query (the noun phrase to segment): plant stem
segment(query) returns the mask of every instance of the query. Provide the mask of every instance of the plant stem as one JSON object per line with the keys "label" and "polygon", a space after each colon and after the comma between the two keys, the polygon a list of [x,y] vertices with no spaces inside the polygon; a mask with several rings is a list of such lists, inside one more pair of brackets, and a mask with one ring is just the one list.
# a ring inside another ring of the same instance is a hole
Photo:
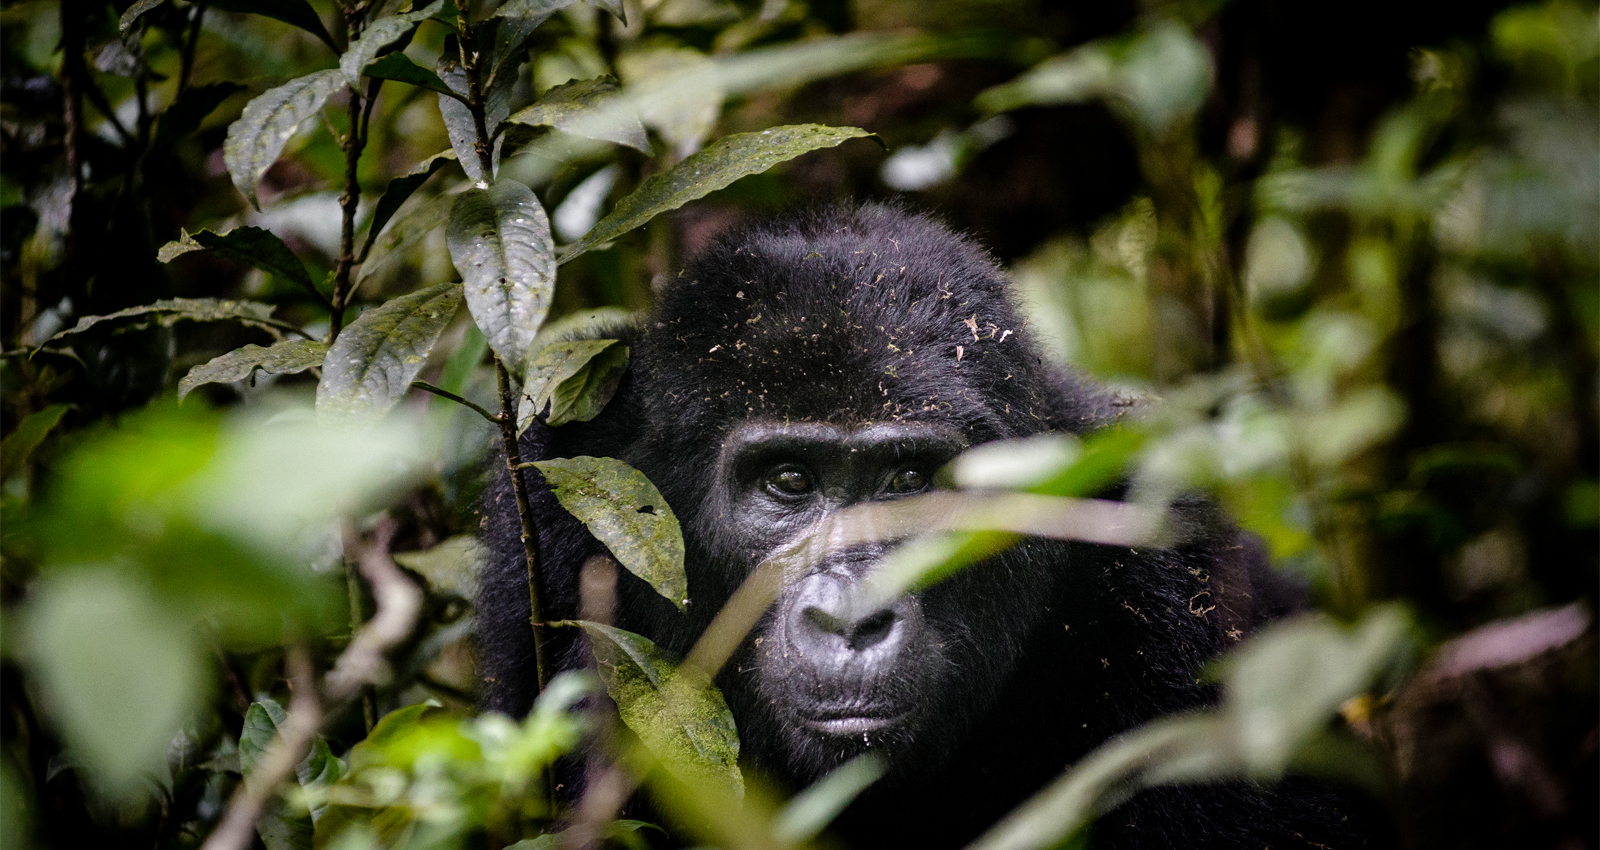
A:
{"label": "plant stem", "polygon": [[538,537],[528,497],[527,486],[516,433],[515,400],[509,373],[497,354],[495,360],[501,405],[501,414],[495,419],[500,432],[507,473],[510,477],[521,527],[521,538],[525,556],[530,607],[530,624],[534,633],[536,673],[540,693],[548,683],[550,672],[546,646],[546,624],[543,620],[541,600],[543,596],[539,572],[540,556]]}
{"label": "plant stem", "polygon": [[[342,145],[345,156],[344,187],[340,197],[341,215],[340,252],[335,264],[329,342],[336,340],[344,325],[344,315],[351,292],[351,272],[355,262],[355,220],[360,200],[359,161],[366,143],[365,117],[370,116],[370,102],[376,94],[376,88],[369,89],[369,95],[364,98],[358,86],[350,86],[347,109],[348,125]],[[344,8],[349,40],[353,42],[360,36],[362,25],[362,10],[357,3]]]}
{"label": "plant stem", "polygon": [[420,389],[463,405],[475,411],[484,418],[498,427],[500,421],[500,417],[490,412],[481,406],[463,397],[427,382],[415,379],[410,385],[414,388]]}

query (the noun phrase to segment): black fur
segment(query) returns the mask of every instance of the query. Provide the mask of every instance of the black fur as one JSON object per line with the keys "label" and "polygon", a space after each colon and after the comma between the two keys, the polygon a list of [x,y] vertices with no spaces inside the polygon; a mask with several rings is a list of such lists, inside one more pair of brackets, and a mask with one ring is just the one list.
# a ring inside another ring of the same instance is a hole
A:
{"label": "black fur", "polygon": [[[729,235],[707,250],[667,287],[656,315],[641,326],[610,329],[632,347],[632,367],[611,404],[595,422],[528,432],[523,457],[613,456],[633,464],[655,482],[684,525],[691,604],[686,617],[631,575],[619,578],[617,624],[682,654],[762,554],[749,551],[749,518],[731,515],[716,476],[724,443],[745,422],[827,422],[847,430],[871,423],[927,424],[952,430],[968,445],[1053,431],[1084,433],[1113,423],[1121,407],[1104,390],[1046,365],[1010,302],[1003,276],[982,249],[925,218],[872,205],[809,215]],[[960,846],[1094,747],[1145,720],[1215,700],[1196,672],[1257,619],[1249,588],[1262,559],[1247,540],[1198,505],[1188,513],[1208,533],[1179,549],[1141,551],[1033,540],[916,595],[924,647],[873,687],[915,688],[912,720],[877,737],[828,737],[796,726],[784,705],[805,672],[756,647],[756,638],[773,635],[778,617],[770,613],[718,679],[737,718],[746,763],[782,783],[799,787],[868,746],[887,752],[894,771],[853,806],[837,826],[854,847]],[[1270,793],[1238,783],[1145,793],[1095,826],[1097,847],[1262,847],[1345,846],[1337,815],[1311,794]],[[486,500],[486,537],[493,553],[479,602],[481,659],[489,708],[519,715],[528,709],[534,680],[524,568],[508,483],[503,475]],[[531,472],[550,619],[577,616],[578,568],[602,547],[558,506]],[[565,669],[586,666],[568,630],[556,630],[556,655]]]}

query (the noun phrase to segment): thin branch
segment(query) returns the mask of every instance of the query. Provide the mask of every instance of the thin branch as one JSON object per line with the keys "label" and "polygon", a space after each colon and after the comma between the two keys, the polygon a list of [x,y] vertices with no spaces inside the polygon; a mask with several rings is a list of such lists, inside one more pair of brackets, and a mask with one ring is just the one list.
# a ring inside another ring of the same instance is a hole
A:
{"label": "thin branch", "polygon": [[465,406],[473,410],[489,422],[498,426],[500,422],[499,417],[477,404],[467,399],[424,381],[418,380],[412,382],[411,387],[423,390]]}
{"label": "thin branch", "polygon": [[543,597],[539,567],[541,560],[538,535],[532,515],[516,431],[514,396],[512,391],[509,374],[497,353],[495,359],[501,404],[501,414],[495,420],[500,431],[507,472],[511,481],[521,527],[521,539],[524,549],[530,605],[530,625],[534,634],[536,674],[541,693],[548,682],[551,671],[546,645],[546,626],[544,622],[541,601]]}
{"label": "thin branch", "polygon": [[188,34],[182,48],[181,68],[178,85],[177,94],[181,94],[187,89],[194,65],[196,49],[201,30],[201,22],[207,7],[205,0],[201,0],[192,7],[192,13],[188,29]]}

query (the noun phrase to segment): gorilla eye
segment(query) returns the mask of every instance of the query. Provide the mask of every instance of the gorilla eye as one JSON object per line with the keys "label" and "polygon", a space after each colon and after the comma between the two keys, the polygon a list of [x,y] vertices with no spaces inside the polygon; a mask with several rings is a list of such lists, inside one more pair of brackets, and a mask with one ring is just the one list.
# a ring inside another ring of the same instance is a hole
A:
{"label": "gorilla eye", "polygon": [[771,490],[782,495],[794,496],[805,495],[813,490],[813,482],[810,474],[802,468],[795,466],[786,466],[775,471],[767,478],[767,487]]}
{"label": "gorilla eye", "polygon": [[928,483],[926,475],[921,470],[908,468],[899,471],[890,481],[888,487],[888,492],[895,494],[906,494],[918,492],[926,488]]}

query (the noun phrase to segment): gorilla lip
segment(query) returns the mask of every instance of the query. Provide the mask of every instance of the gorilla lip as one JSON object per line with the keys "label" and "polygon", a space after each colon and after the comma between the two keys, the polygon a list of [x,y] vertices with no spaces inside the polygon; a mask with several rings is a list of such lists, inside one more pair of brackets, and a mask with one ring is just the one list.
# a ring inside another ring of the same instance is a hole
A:
{"label": "gorilla lip", "polygon": [[811,729],[828,735],[844,737],[886,729],[900,724],[911,712],[904,712],[892,715],[886,714],[856,713],[847,711],[825,713],[820,716],[799,716],[801,723]]}

